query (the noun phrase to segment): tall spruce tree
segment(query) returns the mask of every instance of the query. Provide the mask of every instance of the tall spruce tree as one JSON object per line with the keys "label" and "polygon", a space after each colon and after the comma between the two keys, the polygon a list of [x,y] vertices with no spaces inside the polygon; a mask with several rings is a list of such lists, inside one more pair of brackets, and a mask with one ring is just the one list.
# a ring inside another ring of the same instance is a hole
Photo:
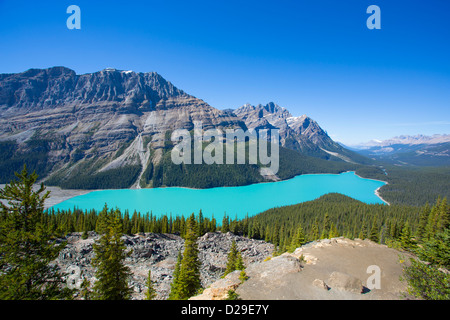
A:
{"label": "tall spruce tree", "polygon": [[244,270],[245,268],[245,267],[242,255],[240,251],[237,252],[235,267],[235,270]]}
{"label": "tall spruce tree", "polygon": [[299,225],[293,237],[292,238],[290,246],[290,250],[291,252],[295,250],[296,248],[300,247],[304,244],[306,243],[305,235],[304,234],[303,227],[300,225]]}
{"label": "tall spruce tree", "polygon": [[0,300],[34,300],[67,299],[72,297],[73,291],[68,289],[65,285],[62,274],[57,265],[49,264],[58,257],[59,253],[63,248],[64,244],[57,245],[52,241],[53,235],[43,222],[44,216],[44,202],[50,195],[42,183],[38,191],[33,191],[33,187],[38,177],[36,173],[29,174],[25,165],[20,174],[16,173],[17,180],[13,180],[0,191],[0,199],[6,200],[7,204],[1,203],[0,220]]}
{"label": "tall spruce tree", "polygon": [[417,238],[419,241],[426,236],[426,228],[429,216],[431,210],[428,201],[422,210],[419,216],[419,220],[417,230]]}
{"label": "tall spruce tree", "polygon": [[226,232],[230,231],[229,224],[229,218],[225,213],[224,216],[222,220],[222,224],[221,229],[222,233],[228,233]]}
{"label": "tall spruce tree", "polygon": [[428,230],[438,229],[441,225],[443,229],[435,234],[429,234],[420,241],[420,246],[410,246],[406,240],[406,246],[403,246],[405,236],[402,234],[400,241],[402,246],[417,253],[420,260],[416,259],[410,259],[411,264],[404,269],[404,278],[408,283],[408,292],[418,298],[429,300],[446,300],[450,299],[450,275],[448,271],[450,268],[450,228],[446,222],[447,218],[446,213],[450,209],[445,200],[439,202],[431,209],[430,214],[435,211],[436,217],[429,219],[429,223],[435,224],[435,226],[427,225]]}
{"label": "tall spruce tree", "polygon": [[101,237],[93,247],[95,253],[95,257],[92,261],[93,266],[97,268],[95,275],[97,279],[93,288],[93,298],[96,300],[126,300],[130,298],[132,290],[128,285],[128,280],[131,274],[129,268],[123,263],[129,253],[125,252],[126,248],[122,239],[122,229],[120,211],[108,211],[105,206],[104,211],[107,213],[101,216],[104,221],[99,221],[100,230],[104,232]]}
{"label": "tall spruce tree", "polygon": [[237,257],[238,253],[237,247],[236,245],[236,241],[233,239],[230,249],[229,253],[228,253],[226,269],[223,276],[224,277],[228,274],[236,270]]}
{"label": "tall spruce tree", "polygon": [[325,215],[323,221],[322,233],[320,238],[323,239],[327,238],[329,236],[330,226],[330,219],[328,213],[325,213]]}
{"label": "tall spruce tree", "polygon": [[401,232],[399,240],[401,248],[405,249],[406,250],[410,250],[414,248],[415,246],[415,242],[412,238],[411,229],[408,223],[409,222],[406,222]]}
{"label": "tall spruce tree", "polygon": [[317,218],[316,218],[312,226],[311,231],[309,238],[311,240],[318,240],[319,238],[319,226]]}
{"label": "tall spruce tree", "polygon": [[151,300],[155,299],[157,295],[155,290],[153,286],[153,282],[151,279],[151,269],[149,269],[148,273],[147,284],[146,282],[147,288],[147,289],[145,297],[146,300]]}
{"label": "tall spruce tree", "polygon": [[379,229],[376,217],[376,215],[373,220],[372,226],[368,237],[369,237],[370,240],[375,242],[379,242],[379,237],[378,232],[379,234]]}
{"label": "tall spruce tree", "polygon": [[183,300],[187,299],[196,294],[201,289],[200,270],[201,263],[198,257],[198,253],[197,238],[198,238],[196,220],[193,213],[186,222],[186,231],[183,255],[181,262],[180,270],[177,283],[176,294],[176,299]]}
{"label": "tall spruce tree", "polygon": [[332,221],[331,224],[328,238],[332,238],[339,237],[339,233],[336,226]]}
{"label": "tall spruce tree", "polygon": [[173,274],[173,279],[171,285],[171,290],[169,294],[169,300],[179,300],[179,291],[180,271],[181,267],[182,257],[181,251],[178,252],[177,260]]}
{"label": "tall spruce tree", "polygon": [[447,228],[449,227],[450,223],[450,208],[447,203],[447,198],[443,198],[439,206],[438,212],[438,216],[436,225],[436,229],[438,233],[442,232]]}

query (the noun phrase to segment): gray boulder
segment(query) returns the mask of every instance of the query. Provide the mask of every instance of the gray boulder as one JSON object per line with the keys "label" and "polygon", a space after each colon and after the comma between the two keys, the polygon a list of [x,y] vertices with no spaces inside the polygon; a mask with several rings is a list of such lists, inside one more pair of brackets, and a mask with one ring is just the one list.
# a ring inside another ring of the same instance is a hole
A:
{"label": "gray boulder", "polygon": [[359,293],[357,294],[363,293],[364,288],[361,280],[353,276],[340,272],[334,271],[330,276],[328,283],[331,288],[337,290],[350,292],[355,293]]}

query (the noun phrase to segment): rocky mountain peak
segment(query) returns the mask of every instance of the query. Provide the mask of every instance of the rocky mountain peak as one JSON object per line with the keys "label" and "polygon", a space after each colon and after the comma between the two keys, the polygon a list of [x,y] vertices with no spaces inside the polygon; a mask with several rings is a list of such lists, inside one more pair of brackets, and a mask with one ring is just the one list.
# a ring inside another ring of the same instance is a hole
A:
{"label": "rocky mountain peak", "polygon": [[79,106],[85,104],[95,104],[109,102],[115,102],[126,105],[133,104],[139,108],[141,103],[145,106],[155,106],[159,100],[183,96],[189,96],[155,72],[143,73],[137,73],[130,71],[125,71],[109,68],[97,72],[79,75],[69,68],[61,67],[53,67],[46,69],[30,69],[22,73],[2,75],[0,79],[0,116],[17,115],[42,110],[71,105]]}
{"label": "rocky mountain peak", "polygon": [[31,69],[21,73],[0,75],[0,141],[5,141],[18,157],[35,151],[32,142],[38,141],[45,147],[41,150],[45,156],[45,173],[55,176],[57,181],[67,181],[80,174],[95,173],[132,166],[141,168],[137,178],[138,181],[151,161],[156,164],[160,161],[167,140],[166,133],[178,129],[192,129],[194,121],[202,121],[204,129],[226,127],[246,128],[244,123],[232,113],[218,110],[179,89],[156,72],[139,73],[108,68],[97,72],[78,75],[72,70],[64,67],[55,67],[46,69]]}
{"label": "rocky mountain peak", "polygon": [[33,146],[37,143],[41,146],[39,159],[42,179],[50,178],[52,183],[56,185],[70,181],[81,175],[85,178],[111,170],[133,170],[132,179],[125,185],[136,187],[152,178],[142,179],[145,171],[150,178],[147,168],[154,169],[171,146],[167,134],[177,129],[192,130],[196,121],[201,121],[204,130],[217,128],[265,129],[279,129],[280,143],[283,147],[300,151],[307,155],[328,159],[332,157],[343,159],[338,153],[346,152],[326,134],[315,121],[306,116],[293,117],[288,110],[272,102],[256,105],[246,104],[234,111],[217,109],[179,89],[156,72],[138,72],[107,68],[96,72],[78,75],[73,70],[63,67],[54,67],[46,69],[31,69],[21,73],[0,75],[0,141],[5,141],[5,148],[12,151],[17,163],[36,150]]}

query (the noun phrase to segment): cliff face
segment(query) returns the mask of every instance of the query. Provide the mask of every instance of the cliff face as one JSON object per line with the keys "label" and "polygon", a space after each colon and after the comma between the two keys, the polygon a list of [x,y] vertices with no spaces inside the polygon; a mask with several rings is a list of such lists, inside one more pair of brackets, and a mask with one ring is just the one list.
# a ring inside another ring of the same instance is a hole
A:
{"label": "cliff face", "polygon": [[297,117],[292,116],[288,110],[279,106],[272,102],[265,105],[260,104],[256,106],[246,104],[235,110],[234,113],[243,120],[248,128],[255,129],[266,129],[279,128],[280,140],[281,145],[287,148],[300,151],[305,154],[323,158],[328,158],[332,156],[348,161],[352,161],[348,155],[347,151],[331,139],[326,132],[319,125],[316,121],[305,115]]}
{"label": "cliff face", "polygon": [[[283,147],[300,151],[307,155],[326,159],[352,161],[345,150],[333,141],[315,121],[306,116],[294,117],[286,110],[273,103],[255,106],[246,105],[234,111],[219,110],[177,88],[155,72],[145,73],[107,69],[94,73],[79,75],[66,67],[55,67],[47,69],[32,69],[18,74],[0,74],[0,150],[4,157],[0,157],[1,171],[12,171],[0,176],[0,182],[9,182],[14,172],[20,170],[23,162],[32,163],[42,177],[56,185],[82,177],[98,176],[97,181],[106,177],[109,170],[117,169],[106,178],[123,176],[126,183],[111,183],[112,187],[137,187],[149,185],[140,183],[146,169],[160,163],[165,151],[171,148],[170,133],[177,129],[193,130],[195,121],[201,121],[204,130],[214,128],[269,129],[276,128],[280,129],[280,142]],[[83,188],[82,181],[76,188]]]}
{"label": "cliff face", "polygon": [[109,69],[90,74],[76,75],[74,71],[61,67],[41,70],[32,69],[20,74],[0,75],[0,120],[2,124],[0,131],[0,137],[25,140],[24,132],[28,132],[27,136],[52,131],[67,138],[73,149],[82,146],[79,141],[83,135],[89,135],[91,145],[99,146],[101,151],[112,151],[111,141],[115,144],[135,138],[140,134],[152,134],[180,128],[192,128],[194,120],[202,120],[205,126],[241,125],[240,120],[234,116],[213,108],[201,100],[187,94],[175,87],[156,73],[139,73]]}
{"label": "cliff face", "polygon": [[[73,71],[62,66],[43,70],[33,69],[17,74],[0,74],[0,141],[8,141],[16,143],[14,153],[25,154],[34,150],[36,140],[44,144],[47,173],[55,175],[60,179],[70,176],[75,167],[80,167],[84,170],[95,168],[91,173],[133,165],[140,166],[142,171],[149,165],[150,161],[159,162],[166,138],[166,133],[176,129],[192,129],[195,121],[202,121],[204,129],[231,127],[245,128],[245,124],[233,114],[221,111],[210,106],[203,101],[187,94],[177,88],[156,73],[139,73],[107,69],[90,74],[78,75]],[[111,162],[121,156],[120,161]],[[150,157],[150,149],[155,153]]]}
{"label": "cliff face", "polygon": [[139,110],[143,111],[153,109],[159,100],[174,97],[189,96],[182,91],[176,88],[156,73],[135,73],[131,71],[120,71],[113,69],[107,69],[90,74],[76,75],[74,71],[64,67],[54,67],[47,69],[31,69],[25,72],[17,74],[4,74],[0,76],[1,85],[0,98],[0,108],[3,117],[10,115],[18,115],[38,111],[52,109],[64,106],[82,106],[90,104],[105,103],[115,106],[114,111],[135,112]]}

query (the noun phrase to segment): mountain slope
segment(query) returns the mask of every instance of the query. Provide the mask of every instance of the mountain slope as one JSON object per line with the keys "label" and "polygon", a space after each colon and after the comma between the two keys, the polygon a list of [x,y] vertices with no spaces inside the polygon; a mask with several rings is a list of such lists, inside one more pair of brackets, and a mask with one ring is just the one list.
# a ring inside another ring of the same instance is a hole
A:
{"label": "mountain slope", "polygon": [[[90,74],[76,75],[74,71],[61,67],[46,69],[32,69],[19,74],[4,74],[0,76],[0,152],[10,154],[7,160],[9,169],[19,170],[23,162],[30,162],[44,176],[50,174],[53,182],[72,179],[81,175],[88,176],[96,173],[133,167],[133,176],[140,175],[151,159],[157,163],[160,159],[167,131],[178,129],[192,129],[194,121],[202,121],[204,129],[213,128],[239,127],[245,129],[244,123],[234,116],[211,107],[203,101],[187,94],[172,85],[156,73],[138,73],[108,69]],[[11,170],[7,170],[9,174],[2,174],[2,180],[7,180],[13,176]],[[38,152],[38,160],[29,151]],[[121,187],[130,187],[131,183],[124,183]]]}
{"label": "mountain slope", "polygon": [[280,140],[281,145],[287,148],[299,151],[305,155],[338,161],[343,161],[351,163],[370,163],[369,160],[343,147],[332,140],[316,121],[305,115],[294,117],[286,109],[279,106],[272,102],[265,105],[260,104],[256,106],[246,104],[233,111],[237,116],[243,120],[249,129],[266,129],[279,128]]}
{"label": "mountain slope", "polygon": [[[172,149],[171,132],[177,129],[185,129],[192,132],[195,123],[201,121],[203,130],[232,128],[246,129],[280,128],[281,147],[298,151],[293,154],[283,149],[281,163],[289,163],[286,169],[280,168],[280,178],[312,171],[305,166],[314,167],[313,171],[326,172],[329,163],[332,172],[353,169],[357,163],[367,163],[367,158],[357,155],[334,142],[316,122],[305,116],[294,118],[287,110],[272,103],[265,106],[240,108],[234,111],[217,109],[177,88],[155,72],[141,73],[111,69],[80,75],[65,67],[54,67],[46,69],[31,69],[22,73],[0,75],[0,182],[9,182],[25,163],[50,185],[56,185],[68,188],[120,188],[174,185],[206,187],[212,186],[242,184],[264,181],[268,177],[262,177],[259,170],[261,165],[223,166],[209,166],[202,164],[198,169],[182,167],[175,168],[168,158]],[[195,181],[195,176],[204,174],[206,180],[201,183]],[[305,162],[304,166],[292,162]],[[312,166],[317,159],[323,160]]]}
{"label": "mountain slope", "polygon": [[436,135],[430,136],[418,135],[416,136],[401,136],[382,141],[371,141],[365,144],[355,146],[353,149],[362,155],[378,160],[392,164],[401,165],[428,166],[446,166],[450,165],[450,135]]}

